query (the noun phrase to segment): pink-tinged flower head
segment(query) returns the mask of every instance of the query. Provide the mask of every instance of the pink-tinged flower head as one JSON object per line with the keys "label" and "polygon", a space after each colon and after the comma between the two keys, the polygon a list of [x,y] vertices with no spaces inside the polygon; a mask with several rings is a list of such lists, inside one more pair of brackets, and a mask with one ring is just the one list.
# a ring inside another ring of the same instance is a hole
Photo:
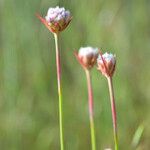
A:
{"label": "pink-tinged flower head", "polygon": [[85,70],[86,69],[90,69],[95,65],[99,52],[98,48],[86,47],[81,47],[79,50],[78,54],[76,54],[76,56],[78,60]]}
{"label": "pink-tinged flower head", "polygon": [[65,10],[65,8],[59,8],[58,6],[54,8],[49,8],[47,14],[45,18],[47,23],[51,30],[51,32],[56,33],[58,33],[62,31],[67,27],[70,22],[72,18],[70,12]]}
{"label": "pink-tinged flower head", "polygon": [[116,60],[115,55],[114,55],[110,53],[106,53],[102,55],[100,54],[97,59],[98,70],[100,70],[104,76],[105,75],[107,77],[112,77],[114,73],[116,64]]}

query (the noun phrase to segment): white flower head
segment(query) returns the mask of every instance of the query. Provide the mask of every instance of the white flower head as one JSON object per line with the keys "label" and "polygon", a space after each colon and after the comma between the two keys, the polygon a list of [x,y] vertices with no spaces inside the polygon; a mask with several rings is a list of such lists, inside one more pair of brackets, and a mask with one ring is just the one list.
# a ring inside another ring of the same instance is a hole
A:
{"label": "white flower head", "polygon": [[79,49],[78,56],[78,57],[83,67],[87,69],[90,69],[95,65],[99,52],[98,48],[86,47],[82,47]]}
{"label": "white flower head", "polygon": [[102,74],[106,76],[106,77],[111,76],[112,76],[115,70],[116,63],[116,59],[115,55],[114,55],[110,53],[107,53],[107,52],[101,56],[100,54],[97,59],[98,69],[99,70],[103,73]]}
{"label": "white flower head", "polygon": [[79,54],[79,56],[83,56],[92,55],[90,54],[94,55],[98,55],[99,51],[98,52],[98,48],[88,47],[81,47],[79,50],[78,56]]}
{"label": "white flower head", "polygon": [[102,59],[103,56],[103,59],[107,62],[113,61],[112,62],[114,65],[116,62],[115,55],[114,55],[110,53],[107,53],[106,51],[106,53],[102,55],[102,57],[99,55],[97,61],[97,62],[101,61],[101,63],[103,63]]}
{"label": "white flower head", "polygon": [[53,8],[49,8],[47,14],[47,16],[45,18],[49,26],[52,28],[52,32],[57,33],[63,30],[67,27],[70,22],[72,18],[70,12],[63,7],[61,8],[60,9],[58,5],[57,7]]}

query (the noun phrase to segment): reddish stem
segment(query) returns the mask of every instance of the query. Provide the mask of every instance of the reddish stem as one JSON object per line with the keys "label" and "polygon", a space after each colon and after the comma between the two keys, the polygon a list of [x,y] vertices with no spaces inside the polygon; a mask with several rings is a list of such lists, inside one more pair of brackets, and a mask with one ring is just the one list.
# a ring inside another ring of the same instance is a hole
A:
{"label": "reddish stem", "polygon": [[93,95],[92,86],[90,72],[89,70],[85,69],[87,80],[88,91],[88,95],[89,101],[88,100],[89,106],[89,115],[90,123],[91,137],[92,150],[96,150],[96,147],[95,134],[94,120],[93,105]]}
{"label": "reddish stem", "polygon": [[59,102],[59,118],[60,132],[60,140],[61,150],[64,150],[64,146],[63,133],[63,119],[62,104],[62,100],[61,85],[61,68],[60,59],[59,48],[58,44],[59,46],[58,39],[58,34],[55,33],[54,35],[55,39],[56,53],[56,59],[57,73],[58,90]]}
{"label": "reddish stem", "polygon": [[54,34],[56,41],[57,45],[56,43],[56,62],[57,74],[58,88],[58,92],[60,92],[60,90],[61,86],[60,88],[61,82],[60,84],[61,80],[61,70],[60,57],[58,46],[58,35],[56,34]]}
{"label": "reddish stem", "polygon": [[117,117],[116,110],[115,101],[114,92],[112,80],[112,77],[107,77],[109,90],[110,96],[111,106],[112,116],[113,126],[114,138],[115,146],[115,150],[118,150],[118,143],[117,128]]}
{"label": "reddish stem", "polygon": [[89,105],[89,111],[90,117],[93,117],[93,94],[91,82],[91,78],[89,70],[86,70],[87,81],[88,91]]}

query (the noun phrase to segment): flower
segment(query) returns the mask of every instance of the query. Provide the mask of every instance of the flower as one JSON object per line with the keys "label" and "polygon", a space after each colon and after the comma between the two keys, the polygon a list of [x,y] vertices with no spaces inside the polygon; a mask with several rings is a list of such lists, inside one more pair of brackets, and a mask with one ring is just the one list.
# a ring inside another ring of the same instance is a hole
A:
{"label": "flower", "polygon": [[81,47],[79,50],[78,54],[76,54],[76,56],[78,60],[84,69],[90,69],[95,65],[99,52],[98,48],[86,47]]}
{"label": "flower", "polygon": [[47,14],[47,16],[45,18],[48,24],[53,32],[56,33],[63,31],[68,25],[70,23],[72,16],[71,18],[70,12],[65,10],[65,8],[61,7],[63,8],[59,8],[59,6],[55,7],[57,8],[49,8]]}
{"label": "flower", "polygon": [[69,11],[67,10],[66,12],[65,8],[61,7],[63,8],[59,8],[59,6],[58,6],[54,8],[49,8],[46,16],[45,19],[41,17],[41,16],[37,14],[37,16],[46,27],[53,33],[58,33],[62,31],[67,27],[70,22],[72,18],[72,17]]}
{"label": "flower", "polygon": [[116,64],[116,60],[115,55],[114,55],[110,53],[107,53],[106,51],[106,53],[102,55],[102,54],[99,55],[97,59],[98,70],[100,70],[104,76],[108,77],[112,77],[114,73]]}

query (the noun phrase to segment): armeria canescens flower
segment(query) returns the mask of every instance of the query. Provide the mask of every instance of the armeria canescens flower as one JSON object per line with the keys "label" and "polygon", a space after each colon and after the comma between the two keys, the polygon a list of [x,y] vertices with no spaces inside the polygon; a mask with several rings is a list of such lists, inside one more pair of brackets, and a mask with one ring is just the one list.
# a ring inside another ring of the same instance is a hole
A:
{"label": "armeria canescens flower", "polygon": [[78,54],[76,54],[76,56],[78,60],[84,69],[91,69],[95,64],[98,57],[99,52],[98,48],[86,47],[81,47],[79,50]]}
{"label": "armeria canescens flower", "polygon": [[59,8],[59,6],[58,6],[54,8],[49,8],[46,16],[45,19],[38,15],[37,16],[48,29],[53,33],[58,33],[62,31],[67,27],[70,22],[72,18],[72,17],[69,11],[67,10],[66,12],[65,8],[61,7],[63,8]]}
{"label": "armeria canescens flower", "polygon": [[108,77],[112,77],[114,73],[116,64],[116,60],[115,55],[114,55],[110,53],[106,53],[102,55],[100,54],[97,59],[98,70],[100,70],[104,76]]}
{"label": "armeria canescens flower", "polygon": [[96,144],[95,135],[94,118],[94,107],[93,92],[92,87],[91,72],[90,70],[95,64],[99,54],[99,52],[98,48],[86,47],[81,47],[78,52],[79,53],[75,53],[75,55],[77,59],[83,68],[86,74],[87,81],[88,93],[88,98],[89,114],[90,127],[91,137],[91,146],[92,150],[96,150]]}

